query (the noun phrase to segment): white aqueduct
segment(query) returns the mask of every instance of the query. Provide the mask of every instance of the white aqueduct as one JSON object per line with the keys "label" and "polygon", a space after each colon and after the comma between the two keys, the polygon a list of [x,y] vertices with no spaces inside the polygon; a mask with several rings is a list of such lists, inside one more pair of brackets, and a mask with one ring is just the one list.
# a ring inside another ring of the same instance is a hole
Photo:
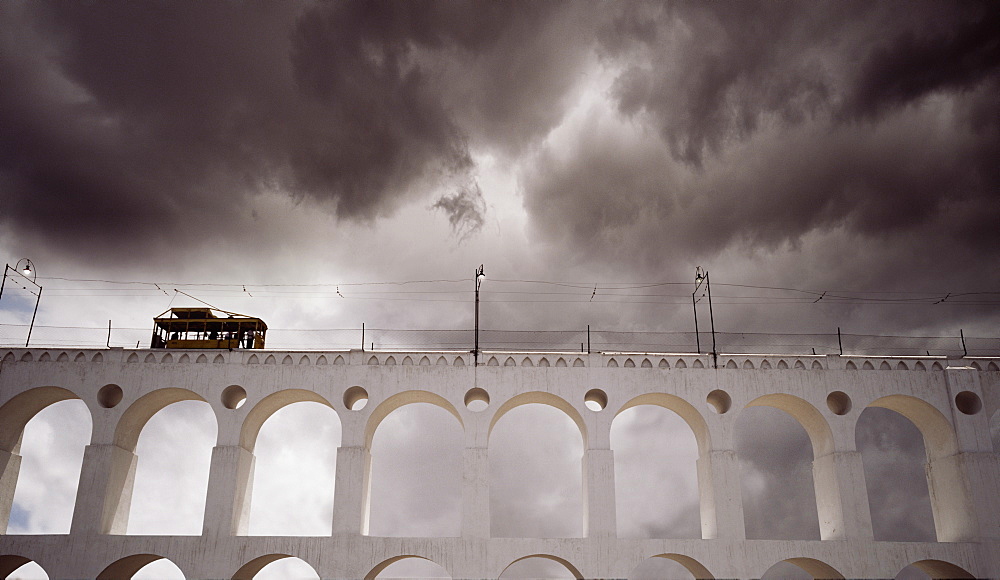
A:
{"label": "white aqueduct", "polygon": [[[579,578],[624,578],[645,559],[657,556],[680,562],[696,578],[754,578],[781,560],[791,562],[818,578],[890,578],[913,563],[935,578],[1000,576],[1000,458],[992,448],[988,420],[1000,406],[1000,359],[899,358],[753,355],[723,356],[714,370],[708,356],[635,353],[484,353],[477,368],[468,352],[339,352],[13,349],[0,354],[0,530],[6,530],[20,463],[20,439],[26,423],[46,406],[68,398],[81,398],[93,417],[92,439],[87,446],[69,535],[0,535],[0,579],[27,561],[36,561],[53,578],[128,578],[146,563],[164,556],[179,566],[188,579],[250,579],[265,565],[286,555],[302,558],[324,578],[370,578],[403,557],[422,557],[443,566],[454,578],[497,578],[511,563],[536,555],[560,562]],[[492,428],[507,411],[527,403],[549,404],[570,416],[583,437],[584,538],[490,538],[488,443]],[[384,538],[366,534],[371,442],[380,421],[396,408],[416,402],[432,403],[452,413],[464,431],[461,537]],[[246,536],[257,434],[265,420],[280,408],[297,401],[315,401],[333,408],[342,422],[342,446],[338,449],[332,535],[324,537]],[[614,462],[609,430],[616,414],[643,403],[674,410],[690,427],[697,441],[701,539],[675,540],[616,538]],[[200,536],[125,536],[141,429],[158,410],[183,399],[207,401],[217,417],[218,438],[212,454],[203,532]],[[813,472],[821,541],[746,540],[734,431],[741,408],[770,405],[790,413],[807,430],[813,449]],[[853,437],[860,411],[869,406],[893,409],[911,420],[923,434],[937,542],[874,542],[863,465]],[[470,400],[489,401],[486,409],[475,413],[467,406]],[[358,398],[370,399],[362,410],[351,410]],[[587,401],[597,401],[604,410],[591,411]]]}

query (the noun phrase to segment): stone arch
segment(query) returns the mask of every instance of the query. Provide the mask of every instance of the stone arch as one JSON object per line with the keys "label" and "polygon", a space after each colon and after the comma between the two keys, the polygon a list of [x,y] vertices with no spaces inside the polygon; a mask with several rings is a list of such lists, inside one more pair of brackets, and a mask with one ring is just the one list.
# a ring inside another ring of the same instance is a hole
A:
{"label": "stone arch", "polygon": [[635,368],[635,364],[633,360],[631,358],[627,358],[624,364],[623,365],[624,368]]}
{"label": "stone arch", "polygon": [[567,364],[564,358],[560,357],[556,362],[555,366],[558,367],[567,367]]}
{"label": "stone arch", "polygon": [[847,370],[857,370],[857,365],[852,361],[848,361],[845,366],[846,371]]}
{"label": "stone arch", "polygon": [[513,357],[508,356],[506,360],[505,361],[503,366],[508,367],[514,367],[516,366],[516,362],[514,361]]}
{"label": "stone arch", "polygon": [[812,363],[810,368],[813,370],[823,370],[823,366],[821,362],[815,359]]}
{"label": "stone arch", "polygon": [[[845,578],[842,574],[829,564],[817,559],[805,557],[795,557],[782,560],[794,565],[809,574],[816,579],[837,579],[841,580]],[[755,577],[761,577],[760,574]]]}
{"label": "stone arch", "polygon": [[328,365],[328,361],[326,356],[325,355],[321,355],[317,358],[316,362],[316,366],[324,366]]}
{"label": "stone arch", "polygon": [[729,369],[737,369],[738,367],[735,361],[731,359],[726,363],[726,364],[724,368]]}
{"label": "stone arch", "polygon": [[453,366],[459,367],[464,366],[466,365],[465,360],[462,356],[456,356],[453,363]]}
{"label": "stone arch", "polygon": [[12,351],[8,351],[5,355],[3,359],[3,362],[12,362],[16,361],[14,353]]}
{"label": "stone arch", "polygon": [[247,361],[247,364],[259,364],[259,360],[256,354],[252,354]]}
{"label": "stone arch", "polygon": [[550,363],[548,359],[545,357],[543,357],[539,360],[538,367],[550,367]]}
{"label": "stone arch", "polygon": [[171,353],[166,353],[168,354],[164,355],[160,361],[161,363],[166,364],[173,363],[173,357]]}
{"label": "stone arch", "polygon": [[428,366],[430,365],[430,361],[428,357],[427,356],[423,356],[420,360],[419,362],[419,366]]}
{"label": "stone arch", "polygon": [[909,369],[905,362],[903,361],[899,361],[896,366],[896,370],[909,370]]}
{"label": "stone arch", "polygon": [[926,371],[926,368],[922,361],[917,361],[914,367],[914,370],[922,371]]}
{"label": "stone arch", "polygon": [[21,436],[26,425],[38,412],[53,404],[64,400],[80,398],[73,392],[61,387],[48,386],[32,388],[16,395],[0,406],[0,450],[13,453],[17,452]]}
{"label": "stone arch", "polygon": [[413,366],[413,361],[411,357],[407,355],[403,360],[401,364],[403,366]]}
{"label": "stone arch", "polygon": [[892,370],[892,367],[889,365],[887,361],[882,361],[880,365],[879,370]]}
{"label": "stone arch", "polygon": [[633,407],[641,405],[655,405],[674,412],[686,422],[694,434],[697,443],[700,457],[711,449],[711,439],[707,424],[701,413],[689,402],[678,396],[665,393],[647,393],[633,398],[624,404],[615,414],[615,419],[623,412]]}
{"label": "stone arch", "polygon": [[675,368],[680,369],[688,368],[687,367],[687,365],[683,359],[678,359],[675,365]]}
{"label": "stone arch", "polygon": [[129,363],[137,363],[139,362],[139,358],[137,354],[138,353],[132,352],[128,357],[126,362]]}
{"label": "stone arch", "polygon": [[959,452],[957,437],[951,423],[943,413],[926,401],[909,395],[890,395],[874,400],[869,406],[893,410],[910,420],[921,432],[928,461],[926,472],[937,538],[939,542],[967,541],[978,535],[977,516],[968,485],[961,482],[966,481],[961,464],[950,458]]}
{"label": "stone arch", "polygon": [[437,367],[438,366],[447,366],[448,364],[447,359],[443,356],[439,356],[439,357],[436,362]]}
{"label": "stone arch", "polygon": [[764,370],[772,368],[770,362],[766,359],[761,361],[760,365],[760,369]]}
{"label": "stone arch", "polygon": [[787,363],[784,359],[780,359],[778,363],[776,368],[784,370],[789,368]]}
{"label": "stone arch", "polygon": [[124,557],[114,562],[105,568],[102,572],[97,575],[97,580],[118,580],[129,579],[142,568],[151,563],[165,558],[155,554],[137,554]]}
{"label": "stone arch", "polygon": [[586,366],[584,362],[581,358],[580,359],[579,357],[574,360],[573,367],[584,367]]}
{"label": "stone arch", "polygon": [[346,363],[344,358],[342,355],[338,355],[334,362],[334,365],[345,365]]}
{"label": "stone arch", "polygon": [[83,352],[79,352],[74,358],[74,362],[86,362],[86,356]]}
{"label": "stone arch", "polygon": [[291,356],[292,355],[285,355],[282,360],[281,363],[283,365],[290,365],[294,364],[294,362]]}
{"label": "stone arch", "polygon": [[187,389],[171,387],[155,390],[144,395],[131,404],[119,420],[115,430],[114,441],[117,446],[134,453],[139,436],[143,428],[152,416],[167,406],[180,401],[193,400],[207,402],[202,396]]}
{"label": "stone arch", "polygon": [[890,395],[874,400],[869,406],[889,409],[899,413],[911,421],[922,432],[929,461],[950,456],[958,453],[958,444],[956,436],[951,424],[945,416],[937,408],[923,400],[909,395]]}
{"label": "stone arch", "polygon": [[368,360],[367,364],[375,366],[379,365],[379,361],[377,357],[373,355],[372,355]]}
{"label": "stone arch", "polygon": [[59,354],[57,358],[57,362],[68,362],[69,360],[68,354],[64,351]]}
{"label": "stone arch", "polygon": [[644,358],[642,362],[641,363],[640,368],[652,368],[653,366],[651,362],[648,358]]}
{"label": "stone arch", "polygon": [[521,364],[522,367],[534,367],[534,365],[529,357],[524,357]]}
{"label": "stone arch", "polygon": [[786,412],[798,421],[806,431],[809,436],[813,449],[814,461],[834,451],[833,433],[828,423],[821,413],[810,403],[794,395],[778,393],[760,396],[746,405],[746,407],[763,406],[769,406]]}
{"label": "stone arch", "polygon": [[464,423],[459,412],[452,403],[440,395],[429,391],[417,390],[411,390],[395,394],[383,401],[373,409],[366,425],[365,432],[365,447],[370,450],[374,435],[382,421],[391,413],[402,406],[414,403],[429,403],[442,408],[454,416],[464,431]]}
{"label": "stone arch", "polygon": [[577,580],[582,580],[584,577],[576,567],[564,558],[549,554],[531,554],[519,558],[511,562],[501,570],[497,577],[502,577],[503,573],[514,564],[530,558],[541,558],[551,560],[560,564],[566,568]]}
{"label": "stone arch", "polygon": [[665,358],[661,358],[658,364],[658,368],[663,369],[669,369],[670,365],[669,364]]}
{"label": "stone arch", "polygon": [[744,369],[755,369],[754,365],[752,361],[748,359],[746,359],[743,364],[742,367]]}
{"label": "stone arch", "polygon": [[610,368],[616,368],[620,366],[614,357],[613,357],[607,361],[606,366]]}
{"label": "stone arch", "polygon": [[190,358],[189,354],[185,353],[183,354],[182,354],[178,360],[178,364],[190,363]]}
{"label": "stone arch", "polygon": [[[978,361],[974,361],[971,365],[971,367],[978,371],[982,371],[983,370],[981,366]],[[41,357],[39,360],[42,361]]]}
{"label": "stone arch", "polygon": [[915,562],[911,565],[916,567],[925,573],[933,579],[970,579],[975,578],[975,576],[959,566],[945,561],[932,559],[927,559]]}
{"label": "stone arch", "polygon": [[409,554],[405,554],[391,557],[373,567],[365,576],[365,580],[375,580],[378,576],[381,573],[393,564],[408,559],[418,559],[427,561],[438,565],[443,569],[445,568],[433,560],[424,556]]}
{"label": "stone arch", "polygon": [[394,357],[390,355],[391,356],[387,357],[384,364],[388,366],[394,366],[396,365],[396,361]]}
{"label": "stone arch", "polygon": [[988,366],[987,369],[989,371],[996,371],[1000,370],[996,362],[991,361]]}
{"label": "stone arch", "polygon": [[[42,355],[38,358],[39,362],[49,362],[51,361],[51,357],[48,351],[46,351],[42,353]],[[982,370],[981,368],[977,370]]]}
{"label": "stone arch", "polygon": [[497,360],[495,356],[491,356],[487,364],[487,366],[499,366],[499,362]]}
{"label": "stone arch", "polygon": [[861,368],[863,369],[861,370],[874,370],[874,367],[871,361],[866,360],[863,364]]}
{"label": "stone arch", "polygon": [[806,368],[804,364],[801,360],[796,360],[793,368],[796,369],[803,370]]}
{"label": "stone arch", "polygon": [[692,365],[692,368],[704,368],[704,366],[703,362],[699,359],[695,359]]}
{"label": "stone arch", "polygon": [[935,361],[932,366],[932,370],[939,371],[943,370],[943,366],[939,362]]}
{"label": "stone arch", "polygon": [[20,362],[32,362],[34,359],[33,354],[29,351],[24,353],[21,357]]}
{"label": "stone arch", "polygon": [[307,355],[303,355],[299,360],[298,364],[301,365],[308,365],[312,364],[310,359]]}
{"label": "stone arch", "polygon": [[689,556],[676,553],[663,553],[652,556],[647,559],[652,559],[657,558],[670,560],[676,562],[681,565],[697,580],[713,580],[715,578],[707,568],[697,560]]}
{"label": "stone arch", "polygon": [[316,402],[336,410],[324,397],[313,391],[302,389],[283,389],[266,396],[257,403],[249,412],[244,420],[241,428],[240,445],[249,452],[253,452],[260,430],[267,419],[280,409],[294,403],[301,402]]}
{"label": "stone arch", "polygon": [[566,413],[579,429],[586,450],[588,440],[586,426],[579,411],[564,399],[551,393],[538,391],[532,391],[516,395],[499,406],[491,419],[488,432],[490,435],[496,424],[502,416],[514,408],[527,404],[542,404],[554,407]]}
{"label": "stone arch", "polygon": [[268,356],[265,360],[264,364],[269,365],[274,365],[276,364],[276,360],[274,356],[275,355],[268,355]]}
{"label": "stone arch", "polygon": [[267,566],[276,562],[289,559],[296,560],[305,566],[311,568],[314,574],[316,569],[300,558],[289,554],[277,553],[258,556],[245,564],[233,575],[232,580],[251,580]]}
{"label": "stone arch", "polygon": [[206,355],[202,354],[197,357],[196,362],[197,363],[202,364],[206,364],[208,363],[208,359]]}

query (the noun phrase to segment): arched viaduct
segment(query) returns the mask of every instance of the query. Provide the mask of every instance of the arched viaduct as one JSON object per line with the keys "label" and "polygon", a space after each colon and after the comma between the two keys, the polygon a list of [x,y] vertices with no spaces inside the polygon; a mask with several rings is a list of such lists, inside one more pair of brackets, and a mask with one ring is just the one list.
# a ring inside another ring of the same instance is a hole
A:
{"label": "arched viaduct", "polygon": [[[535,554],[554,559],[584,578],[622,578],[648,557],[661,556],[680,562],[697,578],[757,578],[776,562],[789,561],[817,577],[890,578],[914,562],[933,577],[1000,577],[1000,460],[992,447],[988,420],[1000,407],[1000,359],[974,359],[751,355],[720,356],[718,369],[712,369],[710,357],[685,354],[616,353],[484,353],[477,368],[468,352],[329,352],[10,349],[0,352],[0,526],[5,531],[19,469],[20,438],[27,421],[51,403],[81,398],[93,418],[92,438],[87,446],[69,535],[0,535],[0,578],[32,559],[53,578],[126,578],[153,559],[168,557],[190,578],[251,578],[263,565],[285,556],[301,557],[324,578],[371,577],[400,557],[424,557],[442,566],[455,578],[497,577],[512,563]],[[504,413],[529,402],[550,405],[566,413],[579,428],[583,442],[584,538],[490,538],[488,445],[492,428]],[[435,404],[452,414],[464,432],[461,537],[384,538],[367,535],[370,450],[376,427],[392,410],[416,402]],[[696,439],[702,539],[674,540],[616,538],[614,458],[610,445],[610,426],[617,413],[644,403],[674,410],[690,427]],[[340,416],[343,432],[337,459],[332,535],[325,537],[246,536],[257,434],[266,419],[282,407],[302,400],[330,406]],[[140,430],[157,411],[182,399],[207,401],[216,415],[219,435],[212,456],[203,531],[200,536],[125,536]],[[738,412],[749,406],[771,406],[788,412],[805,428],[813,448],[813,472],[821,539],[816,541],[746,540],[734,434]],[[937,542],[874,542],[863,468],[853,433],[861,411],[870,406],[893,409],[911,420],[923,434]],[[489,404],[477,413],[466,404],[478,400]]]}

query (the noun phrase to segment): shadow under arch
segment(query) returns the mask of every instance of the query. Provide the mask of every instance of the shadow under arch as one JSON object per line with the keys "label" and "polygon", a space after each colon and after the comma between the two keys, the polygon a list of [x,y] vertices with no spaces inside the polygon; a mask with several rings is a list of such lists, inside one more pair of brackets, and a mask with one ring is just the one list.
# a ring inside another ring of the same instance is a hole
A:
{"label": "shadow under arch", "polygon": [[439,566],[441,565],[427,557],[411,554],[405,554],[386,559],[386,560],[378,564],[367,573],[364,578],[366,580],[375,580],[378,576],[381,573],[391,565],[407,559],[414,558],[429,561]]}
{"label": "shadow under arch", "polygon": [[[174,387],[170,387],[155,390],[141,397],[131,404],[121,417],[116,425],[114,439],[115,445],[127,451],[134,453],[143,428],[152,417],[161,410],[174,403],[190,400],[208,402],[200,395],[187,389]],[[213,410],[213,418],[219,421]]]}
{"label": "shadow under arch", "polygon": [[497,577],[502,577],[503,573],[512,566],[517,563],[530,558],[541,558],[550,560],[558,563],[565,567],[576,579],[583,580],[584,577],[576,567],[568,561],[560,557],[549,554],[531,554],[517,559],[511,562],[506,566],[504,568]]}
{"label": "shadow under arch", "polygon": [[786,412],[798,421],[809,436],[813,449],[814,461],[835,451],[832,431],[828,423],[817,408],[810,403],[794,395],[778,393],[760,396],[747,404],[745,408],[760,406],[769,406]]}
{"label": "shadow under arch", "polygon": [[651,558],[659,558],[671,560],[681,565],[691,573],[696,580],[713,580],[715,578],[707,568],[694,558],[685,555],[674,553],[664,553],[652,556]]}
{"label": "shadow under arch", "polygon": [[0,555],[0,578],[6,578],[16,570],[26,564],[34,560],[21,556],[15,555]]}
{"label": "shadow under arch", "polygon": [[942,412],[928,402],[915,396],[895,394],[876,399],[869,406],[890,409],[909,419],[921,432],[927,457],[926,475],[938,542],[967,541],[976,538],[979,532],[978,517],[972,500],[972,496],[960,457],[957,437],[951,423]]}
{"label": "shadow under arch", "polygon": [[440,395],[425,390],[409,390],[391,396],[379,404],[372,412],[368,419],[365,430],[365,447],[370,451],[375,433],[383,420],[394,411],[406,405],[416,403],[429,403],[444,409],[454,416],[464,431],[464,423],[460,414],[453,404]]}
{"label": "shadow under arch", "polygon": [[820,560],[806,557],[794,557],[783,560],[783,561],[794,565],[809,574],[816,580],[844,580],[844,576],[832,566]]}
{"label": "shadow under arch", "polygon": [[119,580],[130,579],[134,574],[147,565],[158,560],[164,559],[164,557],[154,554],[138,554],[124,557],[111,564],[96,576],[96,580]]}
{"label": "shadow under arch", "polygon": [[58,402],[71,399],[81,398],[71,391],[61,387],[47,386],[33,388],[19,393],[0,406],[0,450],[12,453],[17,453],[21,437],[25,427],[30,420],[41,411],[47,407]]}
{"label": "shadow under arch", "polygon": [[959,566],[942,560],[927,559],[915,562],[911,564],[925,573],[933,579],[972,579],[976,577]]}
{"label": "shadow under arch", "polygon": [[689,402],[675,395],[663,393],[648,393],[635,397],[626,403],[615,413],[615,418],[625,411],[634,407],[642,405],[652,405],[662,407],[679,415],[690,427],[695,437],[698,447],[699,456],[704,456],[711,448],[709,431],[703,415]]}
{"label": "shadow under arch", "polygon": [[585,450],[588,446],[588,438],[586,426],[578,410],[563,398],[548,392],[532,391],[516,395],[499,406],[490,421],[487,440],[492,433],[493,429],[497,423],[506,413],[519,406],[530,404],[544,404],[562,410],[579,428]]}
{"label": "shadow under arch", "polygon": [[260,431],[264,423],[277,411],[289,405],[300,402],[315,402],[336,410],[327,399],[313,391],[302,389],[283,389],[266,396],[254,405],[245,418],[241,429],[240,444],[246,451],[253,452]]}

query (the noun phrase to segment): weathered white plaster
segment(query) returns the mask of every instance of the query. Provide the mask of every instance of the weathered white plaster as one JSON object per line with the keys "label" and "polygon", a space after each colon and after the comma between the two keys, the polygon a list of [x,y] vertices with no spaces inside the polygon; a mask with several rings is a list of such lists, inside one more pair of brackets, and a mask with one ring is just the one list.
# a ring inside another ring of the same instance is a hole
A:
{"label": "weathered white plaster", "polygon": [[[458,578],[496,577],[514,561],[537,554],[562,562],[584,577],[625,577],[646,558],[659,556],[680,562],[697,577],[758,577],[778,561],[787,560],[820,577],[891,577],[913,562],[933,576],[1000,577],[1000,460],[989,442],[989,416],[1000,407],[1000,371],[982,371],[993,359],[898,358],[764,355],[720,356],[718,370],[711,368],[711,357],[652,353],[531,353],[483,352],[476,368],[467,352],[347,352],[160,351],[11,349],[0,356],[0,525],[8,520],[19,465],[18,446],[25,425],[41,408],[74,396],[85,401],[93,420],[92,438],[85,452],[70,535],[0,536],[0,576],[28,559],[38,562],[53,579],[127,577],[155,555],[171,559],[189,579],[248,578],[283,553],[306,560],[323,578],[370,577],[402,556],[427,557]],[[562,410],[579,428],[583,444],[584,538],[490,538],[489,435],[501,416],[518,405],[543,403]],[[462,536],[451,538],[385,538],[366,535],[370,496],[371,440],[382,419],[395,409],[419,401],[448,409],[464,431]],[[617,539],[611,423],[618,412],[639,404],[659,405],[676,412],[689,424],[697,442],[702,540]],[[343,433],[337,457],[332,535],[328,537],[246,537],[255,463],[253,452],[260,426],[278,409],[297,401],[314,401],[331,407],[340,417]],[[124,536],[135,473],[135,446],[143,426],[160,408],[181,400],[203,400],[212,406],[218,425],[201,536]],[[734,432],[741,409],[761,404],[784,409],[803,425],[813,445],[813,471],[822,541],[746,540]],[[904,414],[922,431],[928,455],[927,475],[939,542],[874,542],[862,464],[853,439],[858,417],[866,406],[886,407]],[[584,398],[597,389],[607,404],[600,412],[587,408]],[[465,405],[471,388],[474,400],[489,399],[489,407],[477,413]],[[347,407],[358,393],[367,394],[368,404],[355,412]],[[120,402],[103,390],[109,384],[123,389]],[[235,409],[233,393],[245,393],[246,403]]]}

